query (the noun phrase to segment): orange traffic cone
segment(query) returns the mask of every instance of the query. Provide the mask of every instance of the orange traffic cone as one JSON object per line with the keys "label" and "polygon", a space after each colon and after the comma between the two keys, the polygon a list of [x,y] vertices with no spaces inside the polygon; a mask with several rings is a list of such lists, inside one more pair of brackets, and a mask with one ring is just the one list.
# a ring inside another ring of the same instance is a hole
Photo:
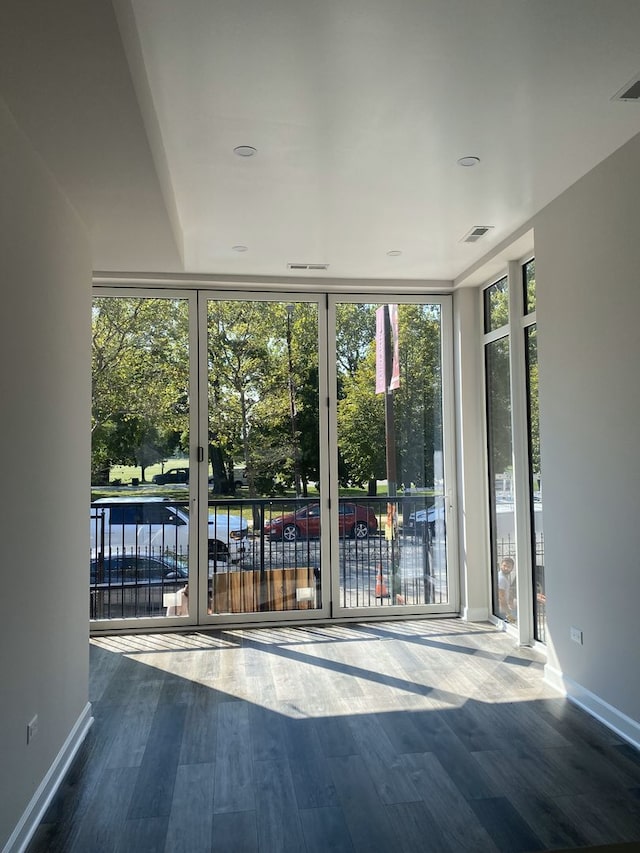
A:
{"label": "orange traffic cone", "polygon": [[378,564],[377,568],[376,587],[375,594],[377,598],[389,598],[390,596],[388,590],[384,581],[383,574],[382,564]]}

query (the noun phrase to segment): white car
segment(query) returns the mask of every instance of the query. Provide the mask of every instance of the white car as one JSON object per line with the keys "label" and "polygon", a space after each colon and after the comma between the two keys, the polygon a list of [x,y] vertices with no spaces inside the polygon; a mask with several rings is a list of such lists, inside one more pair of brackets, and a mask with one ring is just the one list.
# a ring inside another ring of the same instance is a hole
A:
{"label": "white car", "polygon": [[[133,498],[101,499],[92,503],[90,529],[92,554],[124,551],[154,555],[169,555],[187,557],[189,544],[189,516],[187,507],[168,503],[161,498],[149,497]],[[247,549],[248,526],[245,520],[229,513],[225,507],[209,507],[208,542],[208,553],[210,561],[239,561]]]}
{"label": "white car", "polygon": [[445,509],[440,502],[437,507],[433,505],[427,508],[423,508],[411,513],[408,518],[407,524],[407,528],[414,531],[416,535],[424,537],[427,535],[430,540],[434,538],[436,530],[436,522],[444,522],[446,519]]}

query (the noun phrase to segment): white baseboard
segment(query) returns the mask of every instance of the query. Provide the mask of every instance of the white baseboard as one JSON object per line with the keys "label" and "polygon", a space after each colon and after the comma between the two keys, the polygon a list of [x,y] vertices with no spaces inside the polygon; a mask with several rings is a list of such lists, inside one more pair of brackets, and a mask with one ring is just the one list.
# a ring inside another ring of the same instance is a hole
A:
{"label": "white baseboard", "polygon": [[640,749],[640,723],[634,720],[556,669],[547,665],[544,671],[544,678],[546,682],[566,695],[568,699],[577,705],[635,747]]}
{"label": "white baseboard", "polygon": [[462,617],[465,621],[474,622],[484,622],[489,621],[489,612],[487,608],[479,608],[463,607],[462,613]]}
{"label": "white baseboard", "polygon": [[4,848],[3,853],[23,853],[42,819],[56,792],[67,772],[93,721],[91,714],[91,703],[87,703],[77,720],[50,768],[36,791]]}

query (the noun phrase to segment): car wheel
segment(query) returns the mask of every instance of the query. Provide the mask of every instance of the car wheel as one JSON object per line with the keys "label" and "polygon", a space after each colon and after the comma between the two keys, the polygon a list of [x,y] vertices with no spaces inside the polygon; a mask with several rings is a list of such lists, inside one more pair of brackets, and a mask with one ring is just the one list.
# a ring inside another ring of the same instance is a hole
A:
{"label": "car wheel", "polygon": [[363,539],[367,537],[369,533],[368,525],[364,521],[359,521],[355,523],[353,528],[352,533],[353,538],[358,539]]}
{"label": "car wheel", "polygon": [[283,527],[282,534],[282,539],[286,542],[292,542],[296,540],[299,536],[299,531],[297,527],[293,524],[287,524]]}

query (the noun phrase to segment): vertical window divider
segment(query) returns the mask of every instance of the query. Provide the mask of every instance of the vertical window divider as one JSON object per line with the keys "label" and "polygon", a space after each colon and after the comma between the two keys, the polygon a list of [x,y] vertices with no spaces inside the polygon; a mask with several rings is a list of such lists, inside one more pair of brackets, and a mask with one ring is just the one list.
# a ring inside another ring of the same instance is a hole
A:
{"label": "vertical window divider", "polygon": [[510,261],[508,264],[510,335],[512,425],[514,512],[516,547],[516,576],[518,603],[518,637],[521,644],[529,644],[534,634],[533,617],[533,599],[531,550],[529,546],[531,539],[531,519],[530,508],[528,427],[526,385],[524,379],[526,371],[525,338],[523,333],[524,299],[521,285],[522,267],[519,261]]}

